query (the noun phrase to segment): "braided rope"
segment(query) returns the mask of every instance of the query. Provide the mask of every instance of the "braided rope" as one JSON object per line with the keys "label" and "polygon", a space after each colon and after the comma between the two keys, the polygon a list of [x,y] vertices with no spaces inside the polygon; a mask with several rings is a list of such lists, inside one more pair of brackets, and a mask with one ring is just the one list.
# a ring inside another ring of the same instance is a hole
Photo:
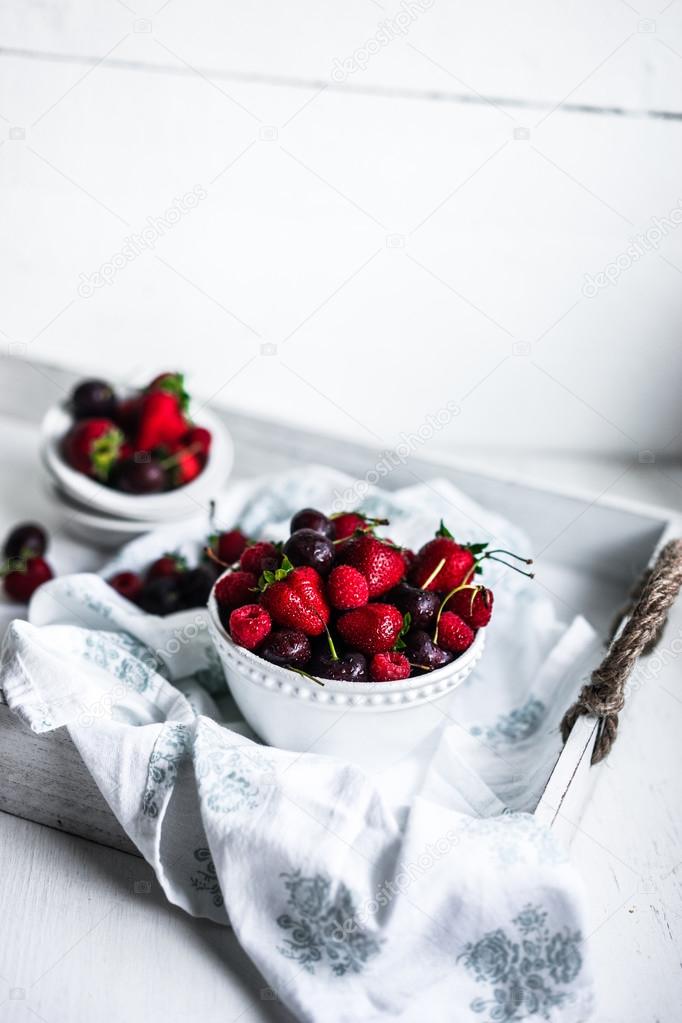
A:
{"label": "braided rope", "polygon": [[653,568],[647,576],[636,604],[621,633],[616,637],[602,662],[592,674],[589,682],[584,685],[576,701],[565,714],[560,726],[564,743],[578,718],[583,715],[592,715],[600,719],[591,763],[596,764],[609,753],[617,734],[619,713],[623,708],[625,700],[624,692],[626,683],[641,653],[649,649],[662,632],[668,611],[676,598],[682,584],[682,538],[669,542],[662,550]]}

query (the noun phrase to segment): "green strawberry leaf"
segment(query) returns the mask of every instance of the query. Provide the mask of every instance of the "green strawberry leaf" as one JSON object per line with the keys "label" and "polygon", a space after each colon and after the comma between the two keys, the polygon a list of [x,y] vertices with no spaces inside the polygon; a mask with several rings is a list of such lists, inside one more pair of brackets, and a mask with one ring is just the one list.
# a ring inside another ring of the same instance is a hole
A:
{"label": "green strawberry leaf", "polygon": [[412,622],[412,617],[410,612],[406,612],[403,618],[403,623],[393,648],[396,652],[405,649],[406,645],[403,637],[408,633]]}
{"label": "green strawberry leaf", "polygon": [[435,535],[438,537],[443,537],[451,539],[455,539],[454,538],[453,534],[449,531],[445,525],[443,520],[441,519],[439,528]]}
{"label": "green strawberry leaf", "polygon": [[178,400],[180,407],[183,412],[187,410],[189,403],[189,395],[184,386],[184,375],[181,373],[173,373],[167,375],[157,386],[158,389],[176,396]]}
{"label": "green strawberry leaf", "polygon": [[489,545],[489,543],[481,543],[467,544],[463,546],[468,550],[475,556],[482,553]]}

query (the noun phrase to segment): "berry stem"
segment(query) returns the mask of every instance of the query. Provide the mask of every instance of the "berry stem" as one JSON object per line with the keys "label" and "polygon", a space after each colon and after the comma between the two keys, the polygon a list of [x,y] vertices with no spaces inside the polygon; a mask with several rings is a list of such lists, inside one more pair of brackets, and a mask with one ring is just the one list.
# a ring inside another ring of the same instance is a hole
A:
{"label": "berry stem", "polygon": [[215,552],[210,546],[204,546],[204,552],[205,556],[211,561],[220,566],[226,569],[230,569],[231,565],[221,560]]}
{"label": "berry stem", "polygon": [[311,675],[298,667],[290,666],[290,670],[291,670],[305,678],[306,678],[320,686],[324,687],[325,683],[321,680]]}
{"label": "berry stem", "polygon": [[197,453],[202,449],[202,445],[196,442],[176,452],[172,455],[158,462],[163,470],[171,468],[180,463],[181,459],[185,456],[189,455],[193,455]]}
{"label": "berry stem", "polygon": [[330,651],[331,657],[333,661],[338,661],[339,659],[330,631],[326,623],[325,623],[324,627]]}
{"label": "berry stem", "polygon": [[421,587],[422,590],[426,590],[436,577],[442,569],[446,562],[446,558],[442,558],[440,562]]}
{"label": "berry stem", "polygon": [[[483,557],[487,557],[490,560],[497,562],[531,579],[535,578],[535,574],[531,572],[527,572],[515,566],[510,564],[502,559],[496,557],[492,554],[488,554]],[[533,560],[523,559],[518,559],[523,561],[527,564],[531,564]]]}

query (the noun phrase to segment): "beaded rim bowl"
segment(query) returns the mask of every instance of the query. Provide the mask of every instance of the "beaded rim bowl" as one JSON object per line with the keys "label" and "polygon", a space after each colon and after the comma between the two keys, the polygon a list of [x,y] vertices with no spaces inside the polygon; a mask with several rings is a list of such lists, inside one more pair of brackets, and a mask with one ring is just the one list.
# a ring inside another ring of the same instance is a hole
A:
{"label": "beaded rim bowl", "polygon": [[[482,655],[485,643],[484,630],[479,629],[471,646],[456,659],[443,667],[423,676],[390,682],[370,682],[362,683],[324,679],[324,686],[319,686],[309,679],[292,670],[271,664],[256,654],[234,643],[220,621],[214,587],[208,602],[210,632],[224,667],[228,683],[235,682],[262,689],[265,700],[267,691],[311,704],[345,706],[354,711],[398,710],[445,697],[467,678]],[[238,695],[233,692],[239,703]]]}

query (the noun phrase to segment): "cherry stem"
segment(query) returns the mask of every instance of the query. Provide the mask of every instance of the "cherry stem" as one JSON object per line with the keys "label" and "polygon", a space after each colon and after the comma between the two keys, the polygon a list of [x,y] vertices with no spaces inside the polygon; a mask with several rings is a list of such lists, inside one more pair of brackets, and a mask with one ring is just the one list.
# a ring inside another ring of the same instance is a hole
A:
{"label": "cherry stem", "polygon": [[211,499],[209,503],[209,527],[212,532],[217,532],[215,521],[216,509],[216,503],[215,499]]}
{"label": "cherry stem", "polygon": [[221,560],[215,552],[210,546],[204,546],[204,554],[208,559],[216,564],[221,566],[226,569],[230,569],[231,565]]}
{"label": "cherry stem", "polygon": [[290,670],[291,670],[303,677],[308,679],[313,682],[322,687],[326,684],[321,680],[311,675],[300,668],[292,666],[290,666]]}
{"label": "cherry stem", "polygon": [[426,590],[436,577],[442,569],[446,562],[446,558],[442,558],[440,562],[421,587],[422,590]]}
{"label": "cherry stem", "polygon": [[202,446],[198,441],[186,447],[179,450],[170,456],[160,461],[160,465],[163,470],[171,468],[178,464],[185,455],[193,455],[202,450]]}
{"label": "cherry stem", "polygon": [[533,559],[525,558],[504,549],[492,549],[484,554],[483,557],[489,557],[495,554],[504,554],[528,565],[533,564]]}
{"label": "cherry stem", "polygon": [[[531,579],[535,578],[535,574],[531,572],[527,572],[491,554],[485,556],[490,560],[497,562]],[[523,559],[519,559],[524,561],[527,564],[531,564],[533,560]]]}
{"label": "cherry stem", "polygon": [[337,662],[339,659],[330,631],[326,623],[325,622],[324,626],[329,647],[332,660]]}

